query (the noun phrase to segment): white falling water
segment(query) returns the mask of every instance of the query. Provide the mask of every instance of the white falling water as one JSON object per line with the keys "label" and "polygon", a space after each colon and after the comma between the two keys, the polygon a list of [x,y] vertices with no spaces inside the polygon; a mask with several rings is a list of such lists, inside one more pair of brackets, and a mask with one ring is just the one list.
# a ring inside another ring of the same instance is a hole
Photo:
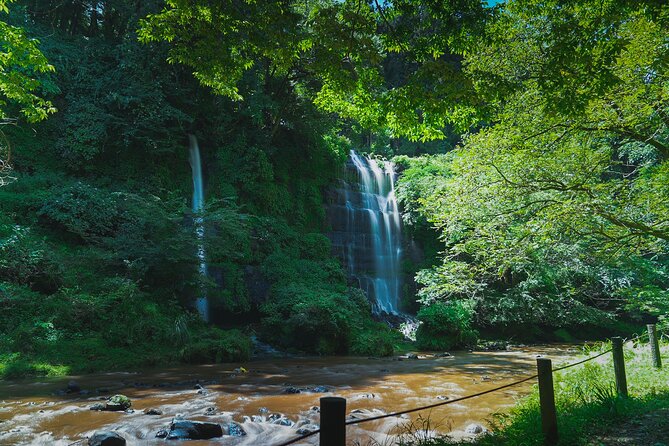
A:
{"label": "white falling water", "polygon": [[[202,214],[204,203],[204,193],[200,152],[197,138],[193,135],[189,135],[189,151],[190,155],[189,160],[191,166],[193,183],[193,188],[192,209],[195,216],[194,221],[195,230],[198,241],[197,255],[199,262],[199,273],[203,278],[207,278],[207,270],[206,255],[204,243],[204,224]],[[209,304],[205,292],[201,296],[196,299],[196,308],[203,320],[209,322]]]}
{"label": "white falling water", "polygon": [[366,290],[376,313],[398,314],[401,289],[401,270],[402,240],[401,221],[394,188],[395,174],[393,164],[387,161],[383,162],[360,155],[351,150],[350,158],[357,177],[357,184],[353,185],[346,183],[337,195],[337,203],[330,207],[331,215],[333,246],[340,254],[347,266],[350,275],[358,279],[362,288]]}

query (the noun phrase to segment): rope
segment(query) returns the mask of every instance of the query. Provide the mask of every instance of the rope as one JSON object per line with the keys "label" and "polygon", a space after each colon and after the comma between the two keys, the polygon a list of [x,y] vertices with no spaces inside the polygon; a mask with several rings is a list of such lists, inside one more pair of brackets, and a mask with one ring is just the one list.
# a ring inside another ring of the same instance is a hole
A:
{"label": "rope", "polygon": [[277,445],[275,446],[287,446],[292,444],[297,443],[297,442],[312,436],[320,432],[320,429],[318,429],[302,436],[293,439]]}
{"label": "rope", "polygon": [[[593,360],[606,354],[611,352],[613,349],[609,349],[596,355],[574,363],[568,365],[553,369],[552,372],[555,372],[567,369],[584,363]],[[643,337],[647,335],[647,333],[643,333],[630,339],[623,339],[623,343],[630,342],[634,342],[639,340]]]}
{"label": "rope", "polygon": [[[465,400],[501,390],[510,387],[535,379],[538,375],[536,374],[524,379],[508,384],[474,394],[469,395],[452,400],[416,408],[368,418],[350,421],[345,424],[350,425],[391,417],[394,417],[409,413],[438,407]],[[576,366],[595,359],[611,352],[611,349],[608,350],[580,361],[561,367],[551,370],[554,372],[562,370]]]}
{"label": "rope", "polygon": [[641,334],[634,337],[630,339],[624,339],[624,342],[635,342],[647,336],[649,334],[646,332],[641,333]]}
{"label": "rope", "polygon": [[609,349],[605,351],[596,355],[577,362],[563,366],[558,368],[552,369],[552,372],[555,372],[567,369],[584,363],[595,359],[611,352],[612,350],[613,349]]}
{"label": "rope", "polygon": [[[477,397],[511,387],[534,379],[539,376],[535,374],[515,382],[490,389],[477,393],[446,401],[439,403],[391,413],[362,419],[352,420],[345,423],[346,426],[383,419],[391,417],[397,417],[406,414],[435,408]],[[577,362],[560,367],[552,369],[552,372],[558,372],[596,359],[611,352],[612,348],[598,354]],[[320,429],[280,444],[275,446],[287,446],[307,438],[320,432]],[[624,342],[635,342],[647,334],[642,332],[642,334]]]}
{"label": "rope", "polygon": [[451,400],[426,406],[406,410],[383,415],[367,418],[366,419],[352,420],[345,423],[346,425],[350,425],[392,417],[396,417],[405,414],[423,410],[430,409],[458,402],[480,396],[520,384],[531,380],[537,378],[536,374],[521,380],[508,384],[474,394],[469,395]]}

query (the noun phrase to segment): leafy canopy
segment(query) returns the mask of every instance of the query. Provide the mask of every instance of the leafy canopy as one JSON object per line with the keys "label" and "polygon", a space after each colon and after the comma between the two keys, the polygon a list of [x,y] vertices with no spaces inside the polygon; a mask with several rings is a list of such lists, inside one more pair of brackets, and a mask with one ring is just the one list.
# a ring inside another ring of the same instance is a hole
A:
{"label": "leafy canopy", "polygon": [[246,0],[226,2],[168,0],[162,12],[151,15],[143,21],[139,34],[143,42],[169,42],[170,51],[169,60],[190,66],[199,80],[219,93],[240,100],[239,84],[246,73],[259,66],[266,66],[265,76],[285,79],[285,86],[300,84],[321,109],[360,121],[366,127],[378,130],[388,128],[396,135],[425,140],[444,137],[444,127],[449,124],[468,129],[479,113],[477,97],[473,95],[471,82],[460,69],[462,57],[472,47],[477,35],[483,33],[485,21],[496,11],[472,0],[454,0],[428,3],[411,0],[400,0],[388,5],[360,0],[276,0],[265,2]]}
{"label": "leafy canopy", "polygon": [[[417,276],[427,286],[420,292],[425,301],[466,296],[484,299],[482,315],[489,322],[522,318],[548,323],[586,322],[583,303],[595,308],[616,309],[614,299],[643,291],[649,300],[666,297],[659,291],[667,285],[666,255],[669,238],[669,188],[669,94],[668,53],[669,6],[650,2],[605,1],[598,9],[585,0],[577,2],[512,0],[488,30],[488,40],[465,58],[465,69],[479,95],[488,101],[491,124],[465,137],[462,146],[446,157],[445,174],[428,183],[432,171],[418,162],[399,188],[406,198],[418,195],[422,212],[440,229],[446,248],[443,264]],[[439,158],[428,163],[433,169],[445,160]]]}

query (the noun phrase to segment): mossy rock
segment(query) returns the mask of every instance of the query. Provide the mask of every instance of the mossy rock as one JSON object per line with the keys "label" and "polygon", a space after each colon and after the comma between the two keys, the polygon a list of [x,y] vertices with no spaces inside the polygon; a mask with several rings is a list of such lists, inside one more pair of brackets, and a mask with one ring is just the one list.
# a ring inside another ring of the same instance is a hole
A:
{"label": "mossy rock", "polygon": [[105,410],[112,411],[124,411],[130,408],[132,404],[130,399],[124,395],[118,394],[108,398],[106,403]]}

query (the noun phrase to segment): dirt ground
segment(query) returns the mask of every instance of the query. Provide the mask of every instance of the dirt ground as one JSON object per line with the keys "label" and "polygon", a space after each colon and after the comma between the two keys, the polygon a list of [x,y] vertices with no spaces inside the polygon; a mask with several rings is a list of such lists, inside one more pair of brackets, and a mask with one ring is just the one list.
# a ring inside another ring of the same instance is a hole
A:
{"label": "dirt ground", "polygon": [[593,446],[669,446],[669,408],[663,408],[651,413],[643,415],[607,429],[606,434],[602,434],[595,437],[588,445]]}

